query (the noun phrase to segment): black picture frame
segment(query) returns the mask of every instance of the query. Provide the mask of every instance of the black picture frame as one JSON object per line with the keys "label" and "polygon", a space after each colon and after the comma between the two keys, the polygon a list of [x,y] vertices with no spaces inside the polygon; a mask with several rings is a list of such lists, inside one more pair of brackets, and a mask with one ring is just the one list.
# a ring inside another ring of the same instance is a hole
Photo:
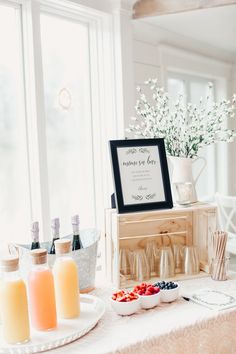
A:
{"label": "black picture frame", "polygon": [[[173,205],[168,167],[164,142],[164,139],[160,138],[156,139],[140,139],[118,140],[109,140],[114,183],[115,188],[116,206],[119,213],[125,213],[141,211],[145,211],[159,209],[171,209]],[[153,184],[155,174],[157,175],[160,183]],[[139,194],[131,194],[133,185],[137,190]],[[152,194],[149,189],[152,182],[154,189]],[[134,160],[142,155],[142,159]],[[160,194],[160,200],[158,200],[158,194]]]}

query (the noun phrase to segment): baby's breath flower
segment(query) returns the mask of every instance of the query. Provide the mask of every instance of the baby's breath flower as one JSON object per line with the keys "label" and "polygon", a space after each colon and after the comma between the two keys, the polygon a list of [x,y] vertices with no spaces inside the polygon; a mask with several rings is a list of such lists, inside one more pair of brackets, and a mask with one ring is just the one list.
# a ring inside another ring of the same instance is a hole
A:
{"label": "baby's breath flower", "polygon": [[209,90],[206,99],[206,104],[201,96],[199,100],[199,105],[184,102],[184,95],[178,94],[178,98],[176,102],[171,105],[169,96],[163,87],[158,87],[157,83],[157,79],[148,79],[145,83],[151,91],[152,100],[152,105],[147,99],[141,88],[137,87],[140,98],[136,103],[135,110],[138,117],[130,117],[134,124],[130,124],[126,131],[145,138],[165,138],[165,145],[168,154],[172,156],[188,157],[192,158],[197,156],[199,150],[204,146],[212,144],[220,141],[231,142],[236,137],[236,133],[232,130],[226,128],[225,120],[235,116],[236,106],[235,108],[236,98],[236,94],[233,95],[232,100],[228,100],[224,99],[217,103],[212,101],[212,94],[213,84],[209,82],[208,85]]}

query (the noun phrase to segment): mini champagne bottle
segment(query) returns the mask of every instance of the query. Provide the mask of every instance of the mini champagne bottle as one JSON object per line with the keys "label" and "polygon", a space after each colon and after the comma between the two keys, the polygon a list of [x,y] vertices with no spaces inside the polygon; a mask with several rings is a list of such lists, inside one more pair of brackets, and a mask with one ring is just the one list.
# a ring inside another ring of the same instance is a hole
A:
{"label": "mini champagne bottle", "polygon": [[39,224],[37,221],[32,223],[31,232],[32,243],[31,244],[31,250],[35,249],[39,249],[40,248],[39,237]]}
{"label": "mini champagne bottle", "polygon": [[55,246],[54,242],[60,238],[59,234],[60,224],[59,218],[55,218],[51,220],[51,221],[52,237],[53,235],[51,247],[49,253],[50,254],[55,254]]}
{"label": "mini champagne bottle", "polygon": [[83,246],[80,238],[79,225],[79,215],[73,215],[71,219],[73,231],[72,249],[72,251],[74,251],[83,248]]}

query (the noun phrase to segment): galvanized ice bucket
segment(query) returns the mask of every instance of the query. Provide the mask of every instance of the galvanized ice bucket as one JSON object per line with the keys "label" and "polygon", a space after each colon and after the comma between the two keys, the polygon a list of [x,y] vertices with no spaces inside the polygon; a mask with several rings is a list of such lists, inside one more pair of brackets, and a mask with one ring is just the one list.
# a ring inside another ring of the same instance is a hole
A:
{"label": "galvanized ice bucket", "polygon": [[[80,288],[81,292],[88,292],[94,289],[95,283],[96,264],[98,243],[100,236],[100,232],[95,229],[86,229],[80,231],[80,235],[83,246],[83,248],[72,252],[72,255],[76,262],[78,266],[79,274],[79,278]],[[20,259],[20,267],[23,277],[27,279],[31,266],[30,253],[29,255],[31,245],[27,244],[10,244],[9,249],[11,254],[18,254]],[[48,262],[51,269],[57,256],[48,254]],[[40,244],[41,248],[45,248],[49,251],[52,242],[41,242]],[[72,235],[70,235],[65,237],[72,239]]]}

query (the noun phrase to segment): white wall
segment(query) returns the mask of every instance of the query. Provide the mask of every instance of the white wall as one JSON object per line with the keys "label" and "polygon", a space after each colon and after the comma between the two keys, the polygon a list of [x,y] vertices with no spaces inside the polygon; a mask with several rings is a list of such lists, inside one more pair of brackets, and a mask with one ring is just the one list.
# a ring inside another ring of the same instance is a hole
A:
{"label": "white wall", "polygon": [[[133,59],[134,81],[134,91],[137,86],[142,86],[143,82],[149,78],[157,78],[161,86],[165,86],[166,76],[167,69],[177,69],[183,72],[213,78],[217,81],[218,87],[218,91],[221,97],[230,96],[232,92],[236,92],[236,58],[229,52],[195,41],[183,36],[175,34],[166,30],[140,20],[133,20]],[[217,164],[213,172],[209,164],[207,173],[201,178],[203,179],[208,176],[208,183],[210,186],[211,182],[209,175],[217,180],[215,189],[223,193],[236,193],[236,165],[234,168],[234,150],[236,153],[236,143],[230,144],[226,144],[222,143],[216,147]],[[127,127],[130,122],[129,117],[125,117],[125,126]],[[230,123],[236,129],[236,119]]]}
{"label": "white wall", "polygon": [[[236,140],[232,143],[230,143],[229,152],[230,175],[229,190],[229,194],[232,195],[236,195]],[[236,62],[235,62],[232,68],[232,73],[231,90],[231,94],[236,93]],[[231,121],[231,125],[232,127],[236,132],[236,119],[235,119]]]}
{"label": "white wall", "polygon": [[[208,69],[212,72],[211,60],[221,63],[226,64],[225,71],[225,76],[227,80],[227,95],[236,92],[236,58],[231,53],[189,38],[161,28],[157,28],[153,25],[144,21],[131,19],[134,0],[70,0],[87,7],[91,7],[99,11],[111,14],[113,23],[114,55],[115,68],[114,77],[114,84],[116,92],[116,100],[114,110],[114,114],[116,114],[116,134],[110,138],[122,138],[126,135],[124,131],[130,122],[130,118],[134,113],[134,107],[137,96],[135,87],[142,85],[147,78],[154,77],[158,78],[160,85],[165,85],[165,72],[167,65],[166,60],[163,56],[163,44],[172,47],[195,54],[199,55],[203,58],[210,58],[209,63],[203,62],[197,69],[206,73]],[[216,172],[226,174],[228,182],[226,187],[221,186],[222,191],[228,190],[228,193],[236,194],[236,163],[235,165],[236,141],[225,148],[218,147],[218,152],[221,156],[222,164]],[[192,67],[188,67],[188,71],[196,70],[196,63]],[[236,120],[231,123],[236,131]],[[222,68],[220,64],[221,75],[223,75]],[[229,65],[232,66],[229,75]],[[182,64],[180,58],[179,66]],[[224,161],[228,161],[227,166]]]}

